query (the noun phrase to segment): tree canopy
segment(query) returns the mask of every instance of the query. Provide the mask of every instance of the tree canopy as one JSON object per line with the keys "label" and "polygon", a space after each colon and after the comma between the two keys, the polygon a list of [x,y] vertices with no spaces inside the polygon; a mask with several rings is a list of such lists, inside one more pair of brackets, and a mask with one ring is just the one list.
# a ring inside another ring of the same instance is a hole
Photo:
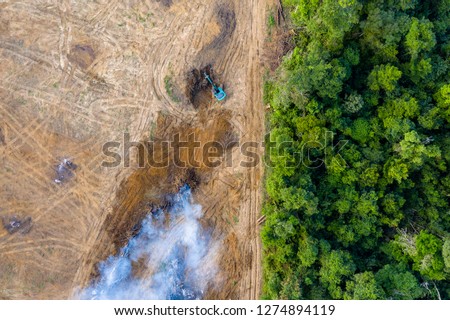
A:
{"label": "tree canopy", "polygon": [[450,176],[448,172],[450,161],[450,137],[448,133],[450,118],[450,1],[384,0],[283,0],[289,10],[294,36],[295,48],[285,56],[281,65],[265,85],[265,99],[272,107],[269,115],[270,145],[267,150],[266,199],[263,212],[268,217],[262,230],[264,275],[263,298],[274,299],[419,299],[450,298]]}

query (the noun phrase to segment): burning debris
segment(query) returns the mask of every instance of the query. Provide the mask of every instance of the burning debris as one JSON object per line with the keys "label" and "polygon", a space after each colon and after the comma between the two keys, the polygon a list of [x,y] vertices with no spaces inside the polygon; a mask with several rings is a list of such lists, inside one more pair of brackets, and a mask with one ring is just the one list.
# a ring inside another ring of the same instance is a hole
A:
{"label": "burning debris", "polygon": [[184,185],[177,194],[173,195],[168,199],[169,207],[165,209],[158,209],[154,206],[140,225],[138,233],[130,239],[117,255],[111,256],[99,264],[100,277],[87,288],[77,294],[79,299],[121,299],[137,300],[141,299],[190,300],[202,298],[207,287],[214,277],[216,272],[216,246],[212,244],[208,230],[204,230],[200,220],[203,215],[201,206],[193,202],[190,186]]}
{"label": "burning debris", "polygon": [[13,234],[17,232],[21,234],[25,234],[29,232],[31,230],[32,226],[32,219],[31,217],[27,217],[23,219],[19,219],[18,217],[14,216],[10,217],[4,217],[2,218],[2,222],[4,227],[8,232],[9,234]]}
{"label": "burning debris", "polygon": [[77,168],[78,166],[68,159],[64,158],[56,167],[56,177],[53,181],[57,184],[63,184],[74,176],[74,172]]}

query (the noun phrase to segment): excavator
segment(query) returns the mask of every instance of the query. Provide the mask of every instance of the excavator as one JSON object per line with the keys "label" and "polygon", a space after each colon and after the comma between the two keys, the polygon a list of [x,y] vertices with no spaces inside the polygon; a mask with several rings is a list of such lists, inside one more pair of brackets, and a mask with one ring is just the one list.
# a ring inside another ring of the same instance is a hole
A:
{"label": "excavator", "polygon": [[221,101],[225,99],[227,95],[223,89],[215,84],[207,73],[205,72],[204,74],[205,78],[212,86],[212,91],[215,97],[218,101]]}

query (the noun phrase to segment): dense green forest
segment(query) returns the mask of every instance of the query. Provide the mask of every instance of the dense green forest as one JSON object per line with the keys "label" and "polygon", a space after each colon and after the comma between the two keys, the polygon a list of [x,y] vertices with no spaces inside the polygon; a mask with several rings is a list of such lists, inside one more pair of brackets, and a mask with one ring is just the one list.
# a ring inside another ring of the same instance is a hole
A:
{"label": "dense green forest", "polygon": [[265,82],[265,100],[272,108],[267,120],[271,137],[267,147],[268,167],[265,181],[266,199],[263,211],[267,219],[262,231],[264,276],[263,299],[450,299],[450,177],[448,173],[450,162],[450,137],[448,133],[450,117],[450,0],[421,1],[417,0],[284,0],[294,32],[295,48],[285,56],[277,71]]}

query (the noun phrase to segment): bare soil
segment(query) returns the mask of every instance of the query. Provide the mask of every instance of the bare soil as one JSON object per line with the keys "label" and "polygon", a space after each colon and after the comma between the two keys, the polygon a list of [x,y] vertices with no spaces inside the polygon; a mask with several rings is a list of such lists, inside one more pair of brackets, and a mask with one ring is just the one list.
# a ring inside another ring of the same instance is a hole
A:
{"label": "bare soil", "polygon": [[[158,146],[178,133],[185,141],[193,133],[202,144],[214,140],[232,146],[250,141],[262,142],[264,130],[264,112],[261,89],[262,70],[261,61],[266,33],[266,0],[237,1],[213,0],[207,2],[180,0],[117,1],[50,1],[21,0],[0,3],[0,218],[14,217],[30,219],[32,226],[28,232],[10,232],[0,225],[0,299],[55,299],[68,298],[96,277],[96,264],[118,250],[136,231],[143,216],[157,206],[166,206],[167,196],[186,182],[193,186],[195,199],[204,206],[205,217],[203,223],[213,230],[213,237],[222,244],[217,256],[221,270],[205,297],[215,299],[258,299],[260,292],[261,270],[261,247],[257,222],[260,214],[262,165],[250,168],[239,166],[246,157],[235,147],[224,151],[234,157],[234,165],[211,168],[201,163],[203,152],[182,153],[181,160],[201,165],[176,166],[172,164],[163,168],[139,167],[137,147],[130,150],[131,166],[104,167],[101,163],[112,160],[101,152],[107,141],[122,141],[125,132],[132,141],[154,141],[154,158],[173,160],[173,154],[158,151]],[[190,75],[212,65],[214,79],[226,89],[229,98],[222,103],[216,102],[208,90],[200,85],[192,100]],[[77,166],[63,183],[55,183],[61,159],[70,159]],[[173,91],[182,98],[175,102],[165,83],[168,76],[171,80]],[[256,152],[261,155],[263,150],[259,147]],[[123,157],[123,144],[119,149]]]}

